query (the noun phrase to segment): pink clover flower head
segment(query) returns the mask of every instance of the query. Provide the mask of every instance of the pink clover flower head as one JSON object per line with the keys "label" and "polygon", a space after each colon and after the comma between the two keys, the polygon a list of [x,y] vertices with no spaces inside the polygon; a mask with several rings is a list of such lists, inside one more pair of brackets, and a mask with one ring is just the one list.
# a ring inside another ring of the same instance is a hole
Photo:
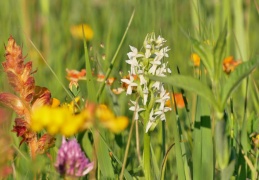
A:
{"label": "pink clover flower head", "polygon": [[58,152],[57,160],[55,166],[58,172],[63,176],[67,176],[80,177],[85,175],[90,172],[93,168],[94,167],[94,163],[89,160],[85,155],[80,146],[75,139],[70,140],[66,141],[65,138],[63,138],[61,147],[60,148]]}

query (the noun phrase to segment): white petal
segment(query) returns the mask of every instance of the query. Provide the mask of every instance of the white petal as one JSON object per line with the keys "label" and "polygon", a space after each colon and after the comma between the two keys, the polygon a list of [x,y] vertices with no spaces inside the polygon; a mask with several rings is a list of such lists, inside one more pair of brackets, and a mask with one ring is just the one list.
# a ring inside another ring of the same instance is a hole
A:
{"label": "white petal", "polygon": [[149,121],[146,127],[146,134],[152,125],[154,123]]}

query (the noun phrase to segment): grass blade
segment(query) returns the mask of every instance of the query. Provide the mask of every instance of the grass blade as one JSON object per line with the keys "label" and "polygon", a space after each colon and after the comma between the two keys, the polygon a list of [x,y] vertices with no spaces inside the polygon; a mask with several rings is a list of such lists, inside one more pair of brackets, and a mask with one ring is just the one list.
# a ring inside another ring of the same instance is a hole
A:
{"label": "grass blade", "polygon": [[105,82],[106,82],[111,72],[117,56],[120,49],[128,31],[133,19],[135,12],[135,10],[133,10],[132,14],[127,27],[125,31],[118,47],[111,61],[109,68],[106,73],[105,78],[105,79],[102,83],[97,93],[97,99],[98,101],[103,91],[105,86]]}
{"label": "grass blade", "polygon": [[86,70],[87,74],[86,79],[87,77],[86,81],[87,85],[87,90],[88,94],[87,95],[87,99],[91,102],[95,102],[96,104],[97,100],[96,92],[95,88],[94,79],[92,73],[91,63],[89,57],[87,46],[86,40],[85,38],[85,34],[83,26],[82,25],[82,29],[84,37],[84,42],[83,40],[84,45],[85,61]]}
{"label": "grass blade", "polygon": [[235,71],[230,74],[229,78],[222,89],[221,98],[221,109],[223,109],[226,102],[228,98],[235,88],[236,88],[241,84],[242,80],[250,74],[259,64],[259,57],[256,57],[247,62],[245,62],[239,65],[235,70]]}
{"label": "grass blade", "polygon": [[185,90],[192,91],[205,99],[213,106],[217,109],[218,109],[218,105],[211,90],[203,83],[201,82],[197,79],[192,77],[181,75],[172,75],[174,76],[166,77],[154,77],[156,76],[149,77],[149,78],[154,80],[163,82],[172,86],[185,89]]}

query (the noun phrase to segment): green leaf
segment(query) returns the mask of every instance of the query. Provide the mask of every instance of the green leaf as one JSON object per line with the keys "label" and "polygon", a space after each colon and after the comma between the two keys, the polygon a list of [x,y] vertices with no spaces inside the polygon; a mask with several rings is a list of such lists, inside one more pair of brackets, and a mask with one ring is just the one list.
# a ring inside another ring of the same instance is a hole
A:
{"label": "green leaf", "polygon": [[97,96],[97,100],[99,100],[100,96],[101,96],[104,89],[106,80],[109,78],[109,74],[110,75],[113,68],[116,60],[117,60],[117,56],[119,52],[124,41],[128,31],[133,19],[135,12],[135,8],[132,13],[126,29],[121,40],[119,45],[111,61],[109,68],[106,72],[105,79],[102,83],[99,89],[98,88]]}
{"label": "green leaf", "polygon": [[223,180],[227,180],[231,179],[231,175],[232,176],[235,169],[235,160],[232,160],[228,166],[221,172],[221,179]]}
{"label": "green leaf", "polygon": [[217,119],[216,121],[215,128],[214,136],[216,153],[216,160],[220,169],[225,169],[228,165],[230,156],[228,143],[226,129],[226,124],[225,120],[221,119]]}
{"label": "green leaf", "polygon": [[[98,138],[96,139],[100,139],[101,142],[102,140],[102,144],[104,148],[104,149],[100,149],[99,152],[100,154],[105,151],[106,151],[105,148],[106,149],[110,152],[112,153],[113,157],[119,165],[121,167],[122,167],[122,163],[111,148],[110,148],[105,140],[104,136],[102,134],[98,133]],[[133,178],[127,170],[128,169],[124,169],[124,173],[123,174],[125,179],[128,180],[133,180]],[[108,163],[107,166],[108,168],[106,169],[111,168],[113,168],[111,162],[112,161],[105,160],[103,159],[102,162],[104,162],[102,166],[102,168],[106,168],[105,163],[105,161],[109,162]],[[102,173],[107,170],[105,169]],[[110,159],[110,155],[108,158]],[[111,171],[111,170],[112,169],[108,170]],[[100,163],[99,165],[101,166]],[[97,155],[98,157],[98,154]],[[106,157],[107,159],[107,156]]]}
{"label": "green leaf", "polygon": [[154,179],[159,179],[160,173],[157,160],[153,149],[152,145],[150,145],[151,155],[151,160],[153,167],[152,165],[154,173],[154,174],[156,178]]}
{"label": "green leaf", "polygon": [[193,45],[194,51],[194,52],[198,54],[201,59],[202,62],[206,68],[210,76],[211,78],[213,74],[213,51],[212,47],[207,44],[203,43],[205,42],[200,42],[197,40],[191,37],[190,38],[190,39]]}
{"label": "green leaf", "polygon": [[[211,125],[210,113],[210,109],[208,103],[204,101],[206,100],[199,98],[201,97],[197,97],[196,113],[195,118],[194,134],[194,138],[193,161],[193,179],[196,180],[205,179],[209,179],[207,180],[213,179],[214,175],[214,154],[213,141]],[[201,75],[201,81],[204,82],[206,81],[205,77],[202,73]]]}
{"label": "green leaf", "polygon": [[259,57],[256,57],[250,60],[251,61],[244,62],[238,66],[237,67],[230,75],[228,79],[224,85],[222,90],[221,97],[221,102],[220,106],[221,110],[223,110],[226,102],[230,95],[234,90],[236,88],[240,85],[242,80],[249,75],[252,71],[254,69],[259,65]]}
{"label": "green leaf", "polygon": [[193,158],[193,179],[196,180],[200,180],[202,175],[201,170],[202,154],[202,145],[201,138],[202,140],[201,127],[200,129],[201,123],[201,118],[200,118],[202,103],[200,98],[198,96],[197,99],[197,108],[195,120],[193,137],[194,141],[193,152],[192,156]]}
{"label": "green leaf", "polygon": [[[96,91],[94,82],[94,78],[93,78],[91,65],[88,52],[86,40],[84,37],[84,45],[85,59],[85,63],[87,75],[86,74],[87,80],[86,78],[87,86],[87,90],[88,94],[87,95],[87,99],[91,102],[92,102],[96,103],[97,101]],[[82,28],[83,34],[85,33],[84,30],[83,26]],[[84,36],[85,38],[85,35]]]}
{"label": "green leaf", "polygon": [[[201,172],[201,179],[212,180],[214,179],[214,152],[212,132],[211,125],[210,113],[210,109],[208,107],[206,115],[201,116],[201,128],[202,140],[201,138],[202,143],[201,147],[202,147],[201,151],[202,153]],[[204,104],[203,104],[201,108],[204,107]]]}
{"label": "green leaf", "polygon": [[115,179],[115,177],[111,161],[109,154],[108,146],[107,148],[105,141],[104,143],[104,138],[103,140],[97,132],[96,134],[95,141],[98,141],[96,142],[95,142],[97,154],[99,168],[100,168],[102,176],[102,178],[107,179]]}
{"label": "green leaf", "polygon": [[214,58],[214,73],[215,71],[214,77],[215,75],[217,80],[218,79],[221,77],[222,69],[222,65],[224,58],[224,53],[226,44],[226,40],[227,32],[226,26],[225,25],[224,29],[219,36],[217,41],[216,44],[216,45],[213,50]]}
{"label": "green leaf", "polygon": [[175,87],[182,88],[189,91],[192,91],[205,99],[215,108],[218,109],[218,105],[211,90],[206,85],[195,78],[182,75],[174,75],[172,76],[166,77],[150,76],[149,78],[153,80],[160,81],[173,86]]}
{"label": "green leaf", "polygon": [[[181,139],[182,135],[182,133],[179,116],[177,112],[178,111],[170,111],[170,117],[169,122],[170,120],[173,124],[173,128],[172,128],[175,144],[175,152],[177,168],[178,175],[178,179],[181,180],[186,180],[186,178],[184,166],[183,151],[181,147],[182,142],[183,143]],[[170,93],[170,98],[172,104],[172,93]]]}

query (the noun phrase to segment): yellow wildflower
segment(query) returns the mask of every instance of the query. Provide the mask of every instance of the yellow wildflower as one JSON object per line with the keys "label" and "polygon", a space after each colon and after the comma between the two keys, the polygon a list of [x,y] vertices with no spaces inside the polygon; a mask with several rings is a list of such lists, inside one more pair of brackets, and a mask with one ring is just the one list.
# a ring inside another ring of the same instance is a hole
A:
{"label": "yellow wildflower", "polygon": [[84,38],[84,34],[86,39],[87,40],[91,40],[93,37],[93,33],[94,35],[93,31],[89,25],[85,24],[78,24],[80,25],[75,25],[71,26],[70,31],[72,35],[75,38],[82,39]]}
{"label": "yellow wildflower", "polygon": [[39,108],[32,112],[31,122],[31,126],[32,130],[36,131],[40,131],[44,128],[51,134],[55,134],[60,133],[66,136],[70,136],[77,133],[82,130],[82,127],[86,127],[84,125],[85,121],[87,121],[87,113],[83,112],[76,115],[75,115],[69,110],[67,106],[65,106],[54,108],[48,106],[44,106]]}
{"label": "yellow wildflower", "polygon": [[200,65],[200,58],[198,54],[194,53],[191,54],[191,59],[195,67],[199,67]]}
{"label": "yellow wildflower", "polygon": [[60,101],[58,99],[54,98],[52,98],[51,107],[54,107],[52,108],[57,107],[60,105]]}
{"label": "yellow wildflower", "polygon": [[127,117],[123,116],[121,116],[114,118],[109,120],[109,121],[102,122],[103,125],[107,128],[114,133],[120,133],[122,131],[128,126],[129,122]]}
{"label": "yellow wildflower", "polygon": [[122,131],[127,127],[129,122],[127,117],[123,116],[116,117],[112,112],[106,105],[102,104],[98,106],[96,110],[96,116],[99,120],[100,124],[106,128],[107,128],[111,131],[115,133],[118,133]]}

